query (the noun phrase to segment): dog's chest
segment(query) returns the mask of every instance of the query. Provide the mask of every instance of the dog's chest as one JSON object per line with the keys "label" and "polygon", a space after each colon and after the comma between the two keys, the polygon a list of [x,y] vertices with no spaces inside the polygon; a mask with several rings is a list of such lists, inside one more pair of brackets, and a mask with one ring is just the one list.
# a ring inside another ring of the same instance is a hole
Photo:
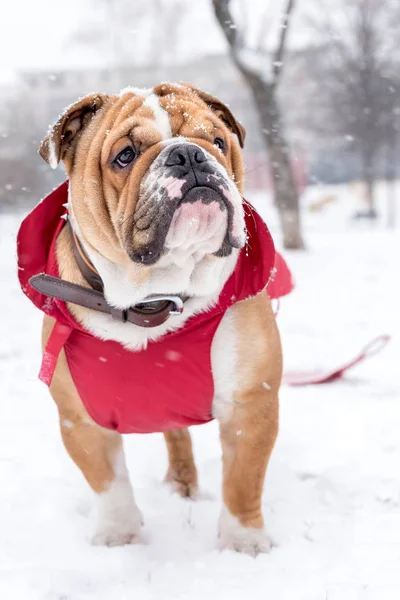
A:
{"label": "dog's chest", "polygon": [[117,430],[121,433],[147,433],[180,428],[207,422],[212,419],[212,405],[214,397],[214,386],[211,361],[211,349],[216,330],[223,316],[219,314],[203,321],[201,325],[185,328],[154,343],[149,343],[147,349],[137,352],[126,350],[116,341],[104,341],[77,330],[73,331],[64,347],[73,381],[86,409],[96,423],[106,428]]}

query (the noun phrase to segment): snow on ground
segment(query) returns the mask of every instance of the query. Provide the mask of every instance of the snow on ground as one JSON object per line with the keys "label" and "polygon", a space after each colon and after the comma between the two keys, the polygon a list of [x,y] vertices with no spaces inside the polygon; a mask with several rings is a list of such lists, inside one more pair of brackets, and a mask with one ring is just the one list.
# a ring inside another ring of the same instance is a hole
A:
{"label": "snow on ground", "polygon": [[[1,277],[0,368],[0,598],[7,600],[52,600],[199,599],[237,600],[249,597],[258,600],[398,600],[400,596],[400,388],[398,366],[400,355],[400,327],[397,280],[400,251],[399,232],[388,232],[379,224],[372,229],[352,222],[347,190],[339,189],[339,199],[317,214],[305,213],[308,253],[286,255],[296,277],[297,290],[281,303],[279,322],[283,338],[286,369],[333,366],[352,356],[373,336],[387,332],[394,337],[386,351],[354,369],[343,381],[322,386],[281,389],[281,430],[267,476],[263,503],[267,527],[278,546],[269,554],[255,558],[217,550],[217,522],[221,501],[221,469],[217,427],[214,423],[192,430],[203,495],[198,502],[185,501],[170,494],[161,483],[166,469],[166,455],[162,435],[131,436],[126,439],[128,462],[137,499],[145,517],[146,545],[117,548],[90,547],[88,539],[91,531],[91,492],[61,445],[55,409],[45,387],[38,380],[40,315],[23,297],[16,284],[14,238],[19,216],[0,217],[0,271]],[[254,200],[274,227],[277,219],[261,195]],[[307,194],[326,194],[328,190],[315,188]]]}

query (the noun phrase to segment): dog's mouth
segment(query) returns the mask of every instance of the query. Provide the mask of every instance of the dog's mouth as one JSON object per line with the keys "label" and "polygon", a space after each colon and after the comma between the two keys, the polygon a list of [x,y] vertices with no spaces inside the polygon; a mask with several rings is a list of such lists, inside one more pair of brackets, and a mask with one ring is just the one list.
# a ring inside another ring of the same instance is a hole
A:
{"label": "dog's mouth", "polygon": [[240,248],[240,242],[233,234],[233,222],[234,210],[232,206],[221,192],[207,186],[195,186],[187,192],[176,207],[165,241],[165,252],[176,249],[189,252],[198,250],[204,253],[213,254],[220,257],[229,255],[233,248]]}
{"label": "dog's mouth", "polygon": [[[235,248],[239,249],[245,245],[243,211],[239,194],[219,171],[212,169],[205,171],[204,166],[201,171],[194,169],[183,177],[165,174],[158,178],[158,186],[152,198],[148,192],[147,197],[138,207],[135,214],[134,231],[136,235],[133,240],[136,247],[129,254],[133,261],[150,266],[155,264],[162,256],[173,250],[190,253],[209,254],[219,257],[229,256]],[[137,244],[138,240],[146,242]]]}

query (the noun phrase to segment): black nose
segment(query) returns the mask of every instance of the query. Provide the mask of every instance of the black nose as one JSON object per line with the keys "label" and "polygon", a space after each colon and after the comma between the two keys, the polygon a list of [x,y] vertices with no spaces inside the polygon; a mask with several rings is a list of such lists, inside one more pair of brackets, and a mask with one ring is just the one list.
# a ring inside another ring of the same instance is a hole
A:
{"label": "black nose", "polygon": [[195,167],[198,165],[207,161],[207,157],[201,148],[193,144],[178,144],[172,148],[166,159],[165,164],[167,166],[180,166]]}

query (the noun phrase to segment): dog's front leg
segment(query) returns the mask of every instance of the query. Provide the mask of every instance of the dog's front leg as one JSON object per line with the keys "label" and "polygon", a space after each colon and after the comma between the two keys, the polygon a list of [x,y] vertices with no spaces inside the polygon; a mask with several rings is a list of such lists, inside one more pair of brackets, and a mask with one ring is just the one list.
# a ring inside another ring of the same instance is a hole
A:
{"label": "dog's front leg", "polygon": [[223,454],[223,505],[219,525],[220,543],[221,547],[249,553],[253,555],[270,550],[271,543],[265,532],[261,506],[264,479],[268,463],[278,432],[278,392],[281,378],[282,364],[280,341],[273,313],[267,295],[263,294],[232,307],[226,314],[215,336],[212,353],[215,390],[214,412],[219,421]]}
{"label": "dog's front leg", "polygon": [[221,547],[255,555],[260,552],[268,552],[272,544],[264,530],[264,522],[261,509],[261,503],[265,473],[278,431],[277,397],[267,401],[264,394],[258,394],[254,391],[243,398],[245,404],[234,407],[232,416],[227,422],[221,422],[220,426],[223,455],[223,506],[219,523]]}
{"label": "dog's front leg", "polygon": [[[99,427],[89,416],[77,392],[71,377],[64,351],[61,351],[50,389],[51,394],[57,405],[59,413],[62,438],[67,451],[86,479],[96,496],[96,523],[92,543],[96,545],[118,546],[140,541],[140,532],[142,517],[139,509],[136,504],[126,465],[121,435],[116,432]],[[45,316],[43,328],[43,345],[45,345],[53,326],[53,321]]]}

